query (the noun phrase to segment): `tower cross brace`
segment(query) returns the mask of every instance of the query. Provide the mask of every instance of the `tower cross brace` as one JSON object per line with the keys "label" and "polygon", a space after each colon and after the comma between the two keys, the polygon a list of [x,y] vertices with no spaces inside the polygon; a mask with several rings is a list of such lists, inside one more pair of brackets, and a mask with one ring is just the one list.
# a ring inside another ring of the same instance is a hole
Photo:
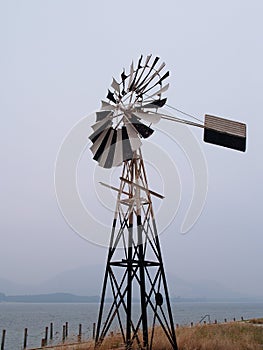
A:
{"label": "tower cross brace", "polygon": [[[149,189],[142,155],[140,149],[133,154],[133,158],[123,162],[123,168],[119,186],[112,228],[101,297],[95,340],[96,347],[100,346],[111,327],[118,327],[127,350],[135,346],[139,349],[151,350],[157,340],[156,329],[161,330],[171,349],[177,350],[177,346],[174,325],[167,284],[164,269],[158,233],[153,210],[151,195],[161,196]],[[139,301],[139,311],[135,307],[135,301]]]}

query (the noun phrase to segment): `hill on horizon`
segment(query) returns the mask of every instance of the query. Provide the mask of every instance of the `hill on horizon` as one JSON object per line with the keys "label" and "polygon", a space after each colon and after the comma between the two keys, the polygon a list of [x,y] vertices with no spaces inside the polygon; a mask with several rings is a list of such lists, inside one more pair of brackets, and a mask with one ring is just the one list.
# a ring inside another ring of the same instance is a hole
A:
{"label": "hill on horizon", "polygon": [[[0,292],[10,296],[14,295],[64,293],[68,293],[80,296],[91,296],[100,295],[104,272],[104,266],[100,265],[93,265],[89,266],[83,266],[75,269],[62,272],[55,275],[49,279],[37,284],[24,285],[0,277]],[[231,290],[217,282],[208,280],[191,281],[187,281],[177,276],[169,271],[166,272],[170,295],[173,299],[174,297],[189,298],[242,298],[257,297],[256,295],[252,296],[241,292]]]}

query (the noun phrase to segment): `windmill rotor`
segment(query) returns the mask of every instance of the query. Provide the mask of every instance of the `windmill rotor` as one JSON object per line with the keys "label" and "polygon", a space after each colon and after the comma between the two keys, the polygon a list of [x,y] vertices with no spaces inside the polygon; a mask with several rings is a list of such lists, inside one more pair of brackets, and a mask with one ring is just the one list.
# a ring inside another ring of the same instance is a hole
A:
{"label": "windmill rotor", "polygon": [[166,98],[162,98],[162,94],[167,91],[169,84],[163,85],[164,80],[169,76],[169,72],[162,73],[165,66],[164,62],[159,65],[159,56],[152,61],[152,55],[148,55],[144,61],[142,55],[134,69],[133,61],[127,74],[124,69],[121,75],[119,83],[114,77],[108,92],[107,97],[108,101],[101,101],[101,106],[100,110],[96,112],[96,123],[92,126],[93,132],[89,137],[93,144],[91,148],[94,160],[98,161],[99,165],[105,168],[109,168],[120,165],[123,161],[132,159],[133,153],[141,147],[142,143],[141,139],[145,139],[151,136],[154,131],[150,125],[160,122],[161,116],[158,112],[158,109],[164,106],[167,100]]}
{"label": "windmill rotor", "polygon": [[[167,98],[162,97],[169,87],[169,83],[164,84],[165,79],[169,77],[169,71],[164,71],[165,63],[159,64],[159,57],[152,58],[152,55],[148,55],[144,60],[142,55],[135,67],[133,61],[130,66],[129,72],[126,73],[124,69],[120,76],[119,82],[113,77],[111,87],[108,91],[107,96],[108,101],[101,100],[101,109],[96,112],[96,123],[92,126],[93,132],[89,138],[92,142],[91,150],[93,154],[93,159],[97,161],[99,165],[105,168],[109,168],[121,165],[126,160],[131,160],[134,152],[138,150],[142,144],[142,140],[151,136],[154,131],[151,125],[157,123],[162,119],[176,122],[183,123],[204,129],[204,141],[210,143],[242,151],[246,151],[246,124],[210,115],[205,115],[205,122],[193,116],[179,110],[171,106],[167,105]],[[163,107],[169,108],[195,119],[195,121],[176,117],[172,114],[166,112]]]}

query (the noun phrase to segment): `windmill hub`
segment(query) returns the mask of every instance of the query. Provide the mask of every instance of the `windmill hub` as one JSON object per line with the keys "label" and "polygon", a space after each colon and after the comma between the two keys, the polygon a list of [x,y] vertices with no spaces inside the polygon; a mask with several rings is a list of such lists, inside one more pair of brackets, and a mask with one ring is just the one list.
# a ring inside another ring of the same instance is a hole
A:
{"label": "windmill hub", "polygon": [[122,104],[122,106],[120,103],[119,108],[119,110],[123,112],[127,115],[133,111],[134,111],[134,108],[132,103],[130,103],[126,105]]}
{"label": "windmill hub", "polygon": [[108,101],[102,101],[101,109],[96,114],[96,122],[92,127],[94,132],[89,137],[93,144],[90,148],[94,155],[93,159],[97,161],[99,165],[105,168],[109,168],[121,165],[124,161],[132,159],[134,152],[138,151],[142,144],[141,140],[150,137],[154,131],[151,127],[151,125],[160,121],[162,115],[157,113],[158,108],[164,107],[167,98],[161,98],[162,94],[167,91],[169,84],[163,85],[164,80],[169,76],[169,72],[162,74],[161,72],[165,66],[164,62],[158,66],[159,58],[157,56],[150,65],[151,55],[146,57],[144,64],[142,61],[143,57],[140,58],[136,69],[132,62],[128,75],[123,71],[119,82],[113,78],[111,86],[113,90],[108,90],[107,97]]}

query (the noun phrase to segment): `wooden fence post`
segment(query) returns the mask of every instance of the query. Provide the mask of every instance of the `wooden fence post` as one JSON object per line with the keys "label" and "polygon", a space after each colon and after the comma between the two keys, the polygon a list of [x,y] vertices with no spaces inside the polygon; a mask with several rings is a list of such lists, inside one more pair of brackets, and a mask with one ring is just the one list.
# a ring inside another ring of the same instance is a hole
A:
{"label": "wooden fence post", "polygon": [[67,339],[68,335],[68,322],[66,322],[65,327],[66,331],[65,329],[65,336]]}
{"label": "wooden fence post", "polygon": [[79,329],[78,338],[78,342],[81,342],[82,332],[82,326],[83,325],[79,324]]}
{"label": "wooden fence post", "polygon": [[63,325],[62,339],[62,342],[64,342],[66,337],[66,327],[67,326]]}
{"label": "wooden fence post", "polygon": [[47,345],[48,341],[48,327],[45,327],[45,345]]}
{"label": "wooden fence post", "polygon": [[23,349],[26,349],[27,345],[28,330],[26,327],[24,330],[24,336]]}
{"label": "wooden fence post", "polygon": [[5,338],[6,332],[5,328],[2,332],[1,348],[1,350],[4,350]]}
{"label": "wooden fence post", "polygon": [[93,339],[95,339],[96,323],[93,323]]}
{"label": "wooden fence post", "polygon": [[54,339],[53,338],[53,324],[51,321],[50,326],[50,340]]}

